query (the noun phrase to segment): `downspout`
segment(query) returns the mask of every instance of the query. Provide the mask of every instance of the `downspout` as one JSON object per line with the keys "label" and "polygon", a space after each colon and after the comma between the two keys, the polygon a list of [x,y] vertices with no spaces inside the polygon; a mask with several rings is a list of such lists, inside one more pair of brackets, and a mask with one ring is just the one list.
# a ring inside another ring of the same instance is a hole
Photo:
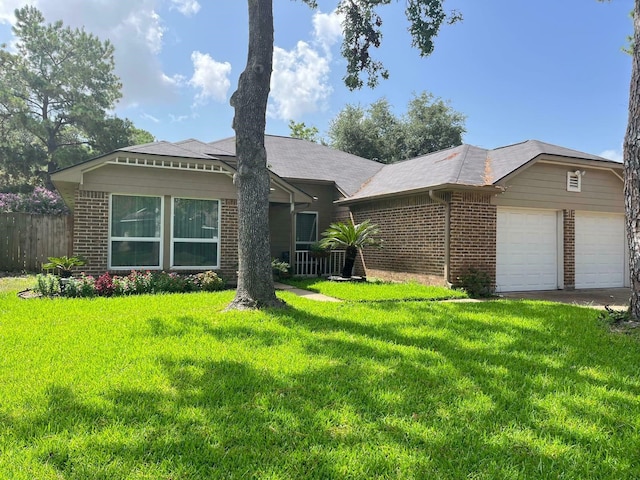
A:
{"label": "downspout", "polygon": [[445,206],[445,237],[444,241],[445,243],[444,248],[445,252],[444,271],[444,277],[446,282],[450,287],[452,284],[449,277],[450,273],[450,203],[442,197],[437,196],[434,190],[429,190],[429,198],[434,202]]}

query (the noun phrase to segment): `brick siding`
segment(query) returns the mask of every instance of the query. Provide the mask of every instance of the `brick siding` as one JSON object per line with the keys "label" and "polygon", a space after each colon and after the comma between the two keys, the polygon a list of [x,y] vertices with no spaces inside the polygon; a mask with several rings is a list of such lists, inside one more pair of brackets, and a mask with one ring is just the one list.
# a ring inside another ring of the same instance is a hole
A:
{"label": "brick siding", "polygon": [[238,259],[238,225],[237,200],[233,199],[221,199],[221,206],[221,268],[220,272],[225,281],[230,284],[235,284],[237,281]]}
{"label": "brick siding", "polygon": [[575,210],[563,210],[563,249],[564,255],[563,259],[564,281],[564,290],[571,290],[575,289]]}
{"label": "brick siding", "polygon": [[108,193],[76,190],[75,197],[73,240],[73,254],[84,258],[86,265],[77,269],[91,275],[99,275],[107,271],[108,234],[108,214],[109,210]]}
{"label": "brick siding", "polygon": [[364,250],[364,256],[367,276],[391,280],[414,280],[426,283],[445,284],[445,236],[446,206],[432,201],[426,194],[415,196],[374,202],[352,206],[352,210],[356,224],[368,219],[380,228],[379,238],[383,241],[383,249],[368,248]]}
{"label": "brick siding", "polygon": [[488,273],[492,281],[492,285],[495,285],[496,270],[496,226],[497,210],[495,205],[491,205],[492,194],[469,192],[455,192],[451,194],[450,205],[450,280],[455,284],[458,278],[470,269],[476,269]]}

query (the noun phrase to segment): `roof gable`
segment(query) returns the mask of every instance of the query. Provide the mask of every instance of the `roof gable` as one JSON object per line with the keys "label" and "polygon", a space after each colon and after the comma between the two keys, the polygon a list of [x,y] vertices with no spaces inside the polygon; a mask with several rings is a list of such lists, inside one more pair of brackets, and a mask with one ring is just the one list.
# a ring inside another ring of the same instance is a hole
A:
{"label": "roof gable", "polygon": [[622,164],[598,156],[534,140],[529,140],[524,142],[490,150],[468,145],[463,145],[385,166],[354,194],[347,201],[364,199],[376,197],[444,187],[486,187],[498,186],[500,181],[510,175],[515,174],[525,166],[545,156],[552,158],[559,157],[572,161],[600,162],[610,168],[621,168]]}

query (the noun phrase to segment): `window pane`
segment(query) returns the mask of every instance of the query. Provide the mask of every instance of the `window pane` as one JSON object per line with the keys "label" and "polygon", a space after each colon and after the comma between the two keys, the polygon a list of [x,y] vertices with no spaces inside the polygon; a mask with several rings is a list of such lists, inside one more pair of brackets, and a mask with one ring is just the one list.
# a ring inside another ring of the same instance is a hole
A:
{"label": "window pane", "polygon": [[298,213],[296,216],[296,242],[310,242],[312,243],[317,241],[317,215],[314,213]]}
{"label": "window pane", "polygon": [[144,267],[159,266],[159,258],[160,246],[159,242],[147,242],[137,241],[133,242],[123,241],[112,241],[112,248],[111,267]]}
{"label": "window pane", "polygon": [[174,266],[212,267],[217,266],[217,243],[205,242],[207,243],[183,242],[174,242]]}
{"label": "window pane", "polygon": [[112,195],[112,228],[111,235],[114,237],[147,237],[156,238],[160,237],[161,217],[161,199],[158,197],[148,197],[117,195]]}
{"label": "window pane", "polygon": [[174,198],[174,238],[189,239],[197,238],[208,239],[213,239],[218,237],[218,202],[214,200],[201,200]]}

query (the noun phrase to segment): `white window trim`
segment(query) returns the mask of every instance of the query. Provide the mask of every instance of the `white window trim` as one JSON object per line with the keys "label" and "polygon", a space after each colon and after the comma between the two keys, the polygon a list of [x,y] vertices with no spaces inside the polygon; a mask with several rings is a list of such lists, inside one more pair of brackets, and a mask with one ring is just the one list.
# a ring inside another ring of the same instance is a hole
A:
{"label": "white window trim", "polygon": [[[221,202],[219,199],[207,198],[199,198],[178,196],[180,197],[171,197],[171,205],[170,256],[170,268],[173,270],[195,270],[216,269],[220,269],[221,259],[221,243],[220,239],[221,227]],[[174,238],[174,225],[175,203],[175,199],[198,200],[214,201],[217,202],[218,216],[218,236],[211,239],[178,238]],[[175,242],[184,243],[217,243],[217,252],[216,256],[217,260],[217,265],[185,266],[176,266],[174,263],[174,246]]]}
{"label": "white window trim", "polygon": [[[148,270],[161,270],[163,263],[163,247],[164,217],[164,197],[159,195],[143,195],[124,193],[110,193],[109,198],[108,227],[108,249],[107,260],[108,270],[113,271]],[[149,197],[156,198],[160,198],[160,237],[112,237],[112,221],[113,197],[115,196]],[[114,241],[129,241],[134,242],[138,241],[151,242],[157,242],[159,245],[159,265],[135,266],[112,266],[112,246]]]}
{"label": "white window trim", "polygon": [[567,192],[581,192],[581,185],[582,173],[579,171],[567,171]]}
{"label": "white window trim", "polygon": [[315,222],[316,228],[315,227],[316,233],[316,239],[313,241],[301,241],[295,240],[295,250],[298,251],[297,245],[300,244],[308,245],[310,246],[318,242],[319,214],[317,211],[304,211],[300,212],[297,212],[295,217],[296,225],[294,226],[296,235],[297,238],[297,216],[300,214],[313,214],[316,218]]}

